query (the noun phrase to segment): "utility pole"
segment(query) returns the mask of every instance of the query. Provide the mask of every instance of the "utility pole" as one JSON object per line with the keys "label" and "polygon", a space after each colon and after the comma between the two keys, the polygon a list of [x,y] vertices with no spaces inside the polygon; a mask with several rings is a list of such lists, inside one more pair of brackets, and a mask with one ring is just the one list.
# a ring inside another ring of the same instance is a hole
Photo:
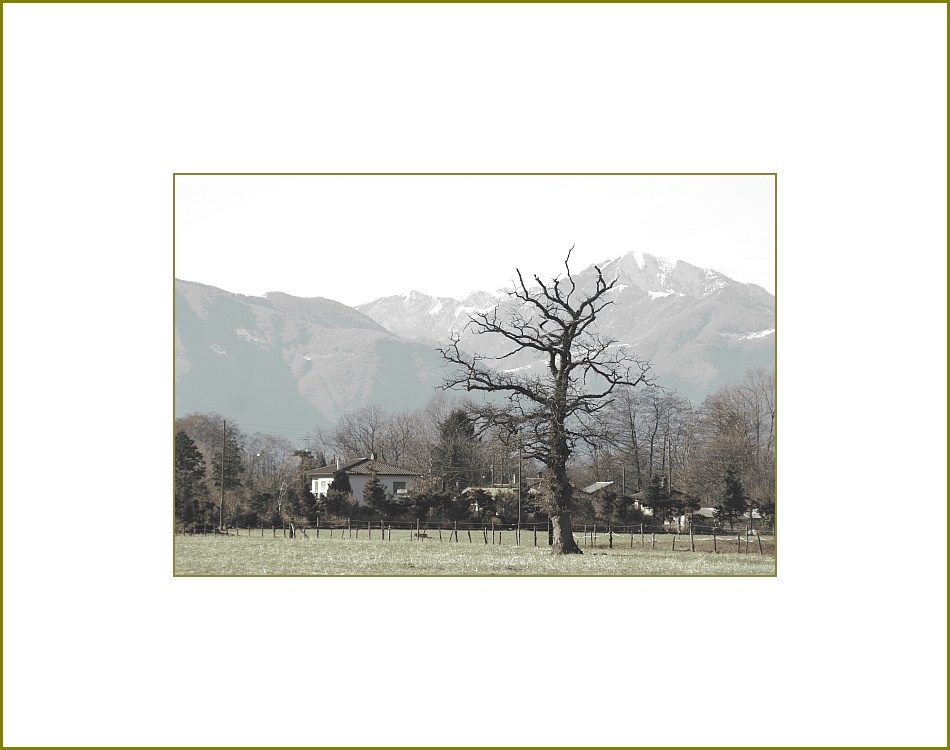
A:
{"label": "utility pole", "polygon": [[520,546],[521,518],[522,492],[522,445],[519,438],[519,458],[518,481],[518,510],[517,533],[517,542]]}
{"label": "utility pole", "polygon": [[221,496],[219,508],[219,530],[223,530],[223,507],[224,499],[225,477],[225,463],[226,441],[226,420],[223,420],[223,432],[222,453],[221,476]]}

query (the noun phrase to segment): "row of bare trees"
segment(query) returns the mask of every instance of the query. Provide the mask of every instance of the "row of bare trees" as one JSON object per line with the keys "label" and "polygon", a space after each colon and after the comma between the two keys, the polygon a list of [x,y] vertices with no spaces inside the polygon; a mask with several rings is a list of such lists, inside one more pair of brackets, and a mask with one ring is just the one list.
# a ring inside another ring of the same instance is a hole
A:
{"label": "row of bare trees", "polygon": [[[176,421],[176,511],[179,524],[279,524],[293,519],[303,521],[325,510],[312,495],[304,472],[317,467],[373,454],[381,461],[420,473],[419,490],[457,494],[465,488],[520,484],[544,474],[544,467],[524,454],[523,445],[500,429],[486,429],[476,420],[472,401],[438,392],[425,407],[392,413],[377,404],[346,412],[332,431],[316,430],[304,446],[274,434],[247,433],[217,414],[192,414]],[[567,467],[571,485],[581,488],[599,481],[614,482],[611,492],[621,499],[646,491],[654,478],[694,499],[699,505],[714,507],[722,497],[727,471],[736,473],[751,503],[757,507],[775,507],[775,412],[773,371],[754,369],[739,384],[723,387],[699,405],[661,388],[625,389],[598,414],[597,440],[576,451]]]}
{"label": "row of bare trees", "polygon": [[758,368],[749,371],[741,383],[724,387],[707,397],[703,403],[695,404],[675,393],[657,388],[623,391],[604,411],[604,440],[586,452],[575,455],[573,463],[577,478],[580,482],[612,481],[629,492],[643,491],[654,476],[664,478],[669,485],[712,507],[720,494],[727,469],[736,470],[750,499],[758,503],[775,502],[775,404],[774,371]]}

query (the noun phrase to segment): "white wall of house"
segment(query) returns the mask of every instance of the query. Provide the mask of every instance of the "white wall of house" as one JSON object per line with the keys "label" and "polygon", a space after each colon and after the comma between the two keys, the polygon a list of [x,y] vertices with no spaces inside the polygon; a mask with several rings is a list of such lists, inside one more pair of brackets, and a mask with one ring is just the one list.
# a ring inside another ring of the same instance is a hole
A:
{"label": "white wall of house", "polygon": [[[405,475],[382,475],[377,477],[388,494],[396,495],[399,489],[409,490],[413,488],[414,477]],[[359,503],[363,505],[363,492],[366,485],[370,480],[372,476],[362,475],[350,475],[349,477],[352,493]],[[329,478],[317,478],[312,480],[312,492],[318,496],[326,494],[333,477]]]}
{"label": "white wall of house", "polygon": [[324,496],[328,493],[329,486],[332,482],[332,477],[326,478],[318,478],[312,479],[311,487],[311,491],[316,497]]}

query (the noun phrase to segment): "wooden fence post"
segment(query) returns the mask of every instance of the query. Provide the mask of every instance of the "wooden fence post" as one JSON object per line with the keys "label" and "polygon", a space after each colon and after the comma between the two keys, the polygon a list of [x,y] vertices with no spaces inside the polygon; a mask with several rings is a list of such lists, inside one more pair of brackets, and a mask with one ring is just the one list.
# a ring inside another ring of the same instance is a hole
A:
{"label": "wooden fence post", "polygon": [[656,537],[656,533],[652,531],[652,536],[651,549],[655,549]]}
{"label": "wooden fence post", "polygon": [[712,533],[713,545],[713,549],[714,553],[717,553],[717,549],[715,528],[714,528]]}
{"label": "wooden fence post", "polygon": [[488,543],[488,538],[487,527],[483,525],[483,532],[486,546]]}
{"label": "wooden fence post", "polygon": [[640,526],[641,548],[642,549],[644,545],[644,526],[642,522],[641,522]]}
{"label": "wooden fence post", "polygon": [[533,528],[534,536],[534,546],[536,547],[538,546],[537,541],[537,527],[535,524]]}
{"label": "wooden fence post", "polygon": [[492,545],[496,544],[495,543],[495,526],[494,522],[491,523],[492,535]]}
{"label": "wooden fence post", "polygon": [[468,535],[468,539],[470,543],[472,542],[471,529],[468,529],[467,531]]}
{"label": "wooden fence post", "polygon": [[760,555],[765,553],[763,551],[761,539],[761,535],[757,533],[758,547],[759,545]]}
{"label": "wooden fence post", "polygon": [[672,546],[671,551],[675,551],[676,534],[673,535]]}
{"label": "wooden fence post", "polygon": [[741,553],[741,534],[737,534],[737,553]]}
{"label": "wooden fence post", "polygon": [[691,551],[695,553],[695,545],[693,533],[692,524],[690,524],[689,534],[690,536],[690,543]]}

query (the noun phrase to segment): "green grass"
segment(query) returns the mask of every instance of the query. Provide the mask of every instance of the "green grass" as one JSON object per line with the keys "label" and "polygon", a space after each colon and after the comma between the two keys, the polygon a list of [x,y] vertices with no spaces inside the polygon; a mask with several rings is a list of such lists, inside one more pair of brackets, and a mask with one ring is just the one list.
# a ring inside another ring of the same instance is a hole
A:
{"label": "green grass", "polygon": [[[584,555],[551,556],[548,546],[533,547],[533,537],[525,533],[522,546],[513,546],[511,538],[503,545],[472,543],[462,534],[458,543],[429,538],[421,541],[410,541],[409,537],[384,541],[379,538],[367,539],[364,532],[360,539],[327,538],[325,533],[318,539],[273,537],[269,530],[265,536],[175,536],[175,575],[215,575],[402,576],[425,575],[474,576],[504,575],[535,576],[562,575],[607,576],[775,576],[775,557],[771,554],[760,555],[754,542],[752,553],[736,554],[734,539],[730,551],[711,552],[689,551],[688,536],[680,549],[671,550],[671,537],[663,537],[664,549],[651,550],[649,536],[644,549],[639,549],[639,539],[632,548],[616,542],[613,549],[608,549],[606,539],[593,548],[584,548]],[[769,539],[768,551],[775,548]]]}

